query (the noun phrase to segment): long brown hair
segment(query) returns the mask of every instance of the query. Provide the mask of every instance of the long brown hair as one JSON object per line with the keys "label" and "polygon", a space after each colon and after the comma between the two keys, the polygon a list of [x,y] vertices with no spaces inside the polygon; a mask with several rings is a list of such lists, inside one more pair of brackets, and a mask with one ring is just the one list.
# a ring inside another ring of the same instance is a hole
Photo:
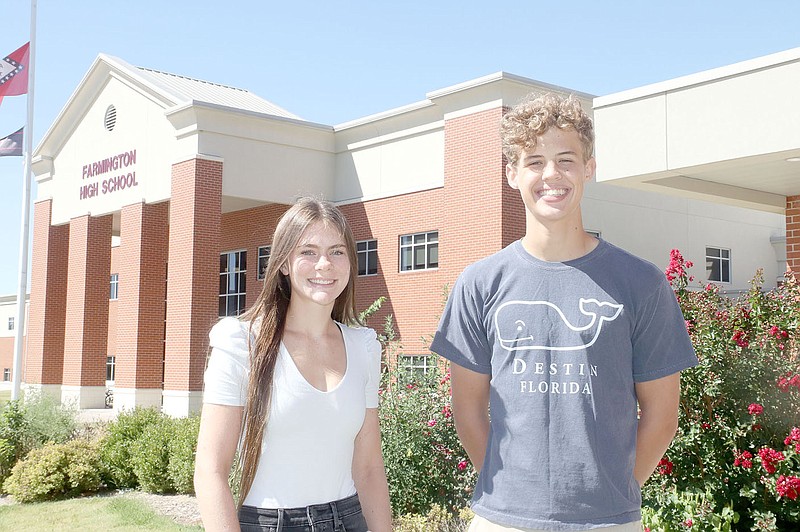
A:
{"label": "long brown hair", "polygon": [[331,315],[332,319],[348,325],[358,324],[355,306],[355,283],[357,272],[357,261],[355,244],[350,227],[341,211],[332,203],[312,198],[301,198],[280,218],[274,233],[270,257],[264,276],[263,288],[254,305],[242,315],[241,319],[250,322],[251,337],[255,337],[254,344],[250,346],[250,372],[246,404],[244,408],[240,456],[241,476],[239,495],[239,506],[244,501],[252,486],[261,456],[263,439],[270,409],[274,371],[285,324],[291,293],[290,280],[280,270],[288,261],[305,231],[316,222],[322,222],[337,229],[345,240],[350,267],[348,284],[336,300]]}

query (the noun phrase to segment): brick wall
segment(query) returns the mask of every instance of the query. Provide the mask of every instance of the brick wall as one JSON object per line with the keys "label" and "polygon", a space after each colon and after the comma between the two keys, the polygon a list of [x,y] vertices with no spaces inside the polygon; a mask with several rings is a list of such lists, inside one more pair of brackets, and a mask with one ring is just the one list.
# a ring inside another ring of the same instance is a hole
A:
{"label": "brick wall", "polygon": [[786,239],[787,261],[787,269],[795,273],[795,276],[800,276],[800,196],[789,196],[786,201]]}
{"label": "brick wall", "polygon": [[202,378],[208,350],[208,330],[218,317],[219,268],[222,174],[223,162],[197,158],[173,164],[169,221],[169,254],[167,296],[167,320],[165,353],[164,390],[193,391],[202,390]]}
{"label": "brick wall", "polygon": [[155,204],[136,203],[122,208],[120,230],[121,243],[118,249],[119,296],[116,335],[116,367],[115,386],[125,388],[161,388],[163,379],[164,340],[166,308],[166,276],[169,229],[169,202]]}
{"label": "brick wall", "polygon": [[61,384],[63,371],[67,283],[67,262],[69,242],[69,225],[51,226],[52,199],[34,203],[33,242],[31,269],[30,301],[27,334],[27,352],[25,358],[23,377],[24,382],[32,384]]}
{"label": "brick wall", "polygon": [[69,252],[67,286],[63,384],[78,386],[103,386],[105,382],[108,329],[109,287],[112,219],[111,215],[95,217],[85,215],[71,220],[69,226]]}

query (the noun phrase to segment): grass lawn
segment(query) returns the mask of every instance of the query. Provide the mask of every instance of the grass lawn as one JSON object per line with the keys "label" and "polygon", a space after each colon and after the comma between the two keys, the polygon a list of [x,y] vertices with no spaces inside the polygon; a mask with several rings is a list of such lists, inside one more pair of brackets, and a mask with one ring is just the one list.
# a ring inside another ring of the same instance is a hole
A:
{"label": "grass lawn", "polygon": [[16,504],[0,506],[0,530],[29,531],[41,530],[64,531],[140,531],[203,531],[201,526],[190,527],[178,525],[167,517],[161,516],[152,511],[144,502],[121,496],[96,496],[61,501],[25,504]]}
{"label": "grass lawn", "polygon": [[11,394],[11,390],[3,390],[5,391],[0,391],[0,406],[1,406],[10,400]]}

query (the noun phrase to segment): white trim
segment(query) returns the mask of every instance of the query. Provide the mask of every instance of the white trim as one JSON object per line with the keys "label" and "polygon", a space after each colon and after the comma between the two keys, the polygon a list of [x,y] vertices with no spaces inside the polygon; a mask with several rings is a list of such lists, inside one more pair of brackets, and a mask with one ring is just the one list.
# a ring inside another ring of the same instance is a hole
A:
{"label": "white trim", "polygon": [[356,142],[346,145],[347,151],[354,151],[359,149],[377,145],[399,139],[410,137],[432,131],[440,130],[444,128],[444,120],[438,120],[431,123],[418,126],[387,134]]}
{"label": "white trim", "polygon": [[203,391],[187,391],[165,390],[162,393],[162,412],[172,417],[186,417],[192,413],[200,411],[202,404]]}
{"label": "white trim", "polygon": [[161,408],[162,392],[161,388],[151,388],[143,389],[114,387],[113,394],[114,399],[113,404],[113,410],[118,413],[122,411],[130,411],[137,407],[149,408],[150,407]]}
{"label": "white trim", "polygon": [[333,126],[334,133],[336,132],[393,117],[434,106],[435,104],[427,100],[417,102],[360,118]]}
{"label": "white trim", "polygon": [[81,409],[101,409],[105,408],[105,400],[106,386],[87,386],[61,385],[61,403],[66,406]]}
{"label": "white trim", "polygon": [[800,61],[800,47],[788,50],[700,72],[604,96],[594,98],[593,106],[595,110],[602,107],[609,106],[629,101],[689,88],[698,85],[721,80],[725,78],[736,77],[757,71],[776,67],[788,63]]}

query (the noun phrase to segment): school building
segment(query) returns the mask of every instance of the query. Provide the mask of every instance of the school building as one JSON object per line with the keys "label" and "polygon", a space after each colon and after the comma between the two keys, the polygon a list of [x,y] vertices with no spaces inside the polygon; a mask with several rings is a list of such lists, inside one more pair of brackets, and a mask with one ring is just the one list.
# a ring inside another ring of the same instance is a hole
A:
{"label": "school building", "polygon": [[[248,91],[129,65],[120,59],[100,54],[34,152],[33,170],[39,187],[34,209],[30,301],[22,379],[23,387],[49,393],[82,408],[102,408],[108,386],[114,389],[114,410],[155,405],[178,417],[200,409],[209,327],[221,316],[240,313],[257,299],[276,221],[298,196],[311,194],[337,202],[353,226],[358,248],[358,307],[363,310],[381,295],[389,298],[369,324],[380,330],[385,316],[392,315],[398,336],[399,364],[420,372],[435,362],[426,345],[435,330],[447,289],[466,265],[503,247],[524,234],[524,208],[516,192],[506,185],[498,128],[502,113],[532,90],[574,94],[596,114],[598,177],[585,191],[584,221],[588,230],[663,267],[674,247],[695,263],[698,280],[719,282],[730,293],[746,289],[757,268],[764,268],[767,288],[776,286],[788,264],[799,266],[800,164],[785,160],[800,156],[800,132],[779,136],[760,120],[776,121],[792,104],[794,116],[784,123],[800,123],[796,101],[780,102],[765,90],[788,94],[800,79],[800,48],[777,61],[769,55],[757,65],[733,65],[696,81],[597,98],[577,91],[502,72],[427,93],[418,102],[339,125],[314,124]],[[0,368],[12,368],[10,350],[0,337]],[[738,98],[749,90],[761,97],[759,104]],[[707,93],[714,87],[729,98],[724,101]]]}

